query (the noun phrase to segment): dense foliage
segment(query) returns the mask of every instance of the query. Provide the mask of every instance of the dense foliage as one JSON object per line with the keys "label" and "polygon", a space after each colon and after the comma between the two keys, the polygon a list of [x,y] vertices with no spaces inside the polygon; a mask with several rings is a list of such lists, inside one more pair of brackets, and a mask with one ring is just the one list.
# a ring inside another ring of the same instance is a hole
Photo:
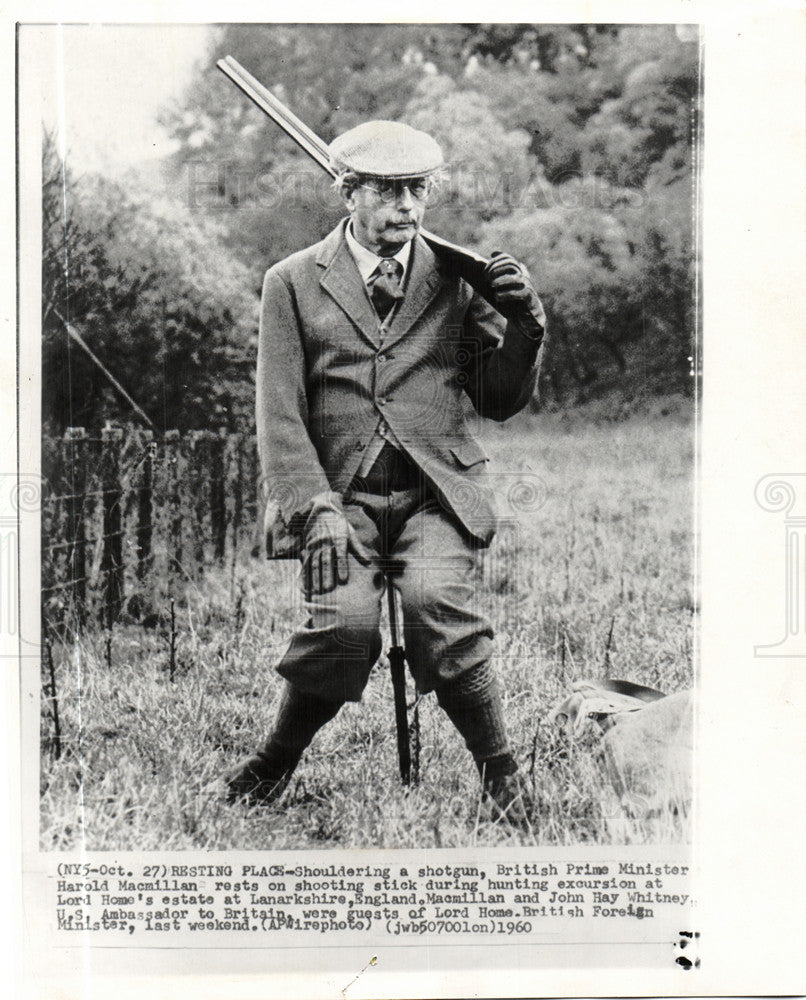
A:
{"label": "dense foliage", "polygon": [[[156,430],[214,427],[249,428],[251,422],[256,306],[246,269],[222,249],[219,231],[213,223],[193,218],[180,202],[153,199],[143,192],[136,198],[119,184],[96,177],[72,179],[46,137],[43,161],[43,421],[46,429],[57,434],[69,426],[82,426],[96,433],[106,420],[143,423],[103,369],[107,370],[149,418]],[[94,360],[67,332],[68,322],[98,359]]]}
{"label": "dense foliage", "polygon": [[[603,393],[626,402],[643,395],[691,391],[690,362],[695,325],[692,212],[699,84],[697,31],[686,25],[222,25],[212,35],[209,53],[183,100],[164,115],[178,148],[168,172],[171,203],[133,197],[99,181],[74,193],[70,217],[46,220],[46,282],[69,297],[70,311],[102,357],[114,357],[116,375],[161,426],[205,426],[249,414],[250,346],[262,273],[270,264],[322,237],[343,213],[326,177],[215,68],[215,60],[229,52],[326,140],[367,118],[402,119],[435,135],[451,164],[450,177],[426,219],[429,229],[486,253],[501,247],[526,261],[546,302],[552,340],[541,389],[550,405],[569,405]],[[67,419],[67,386],[55,392],[50,411],[55,423],[89,423],[118,402],[96,369],[74,356],[72,415]],[[46,321],[45,368],[64,373],[65,337],[51,314]],[[60,272],[71,238],[69,291]]]}

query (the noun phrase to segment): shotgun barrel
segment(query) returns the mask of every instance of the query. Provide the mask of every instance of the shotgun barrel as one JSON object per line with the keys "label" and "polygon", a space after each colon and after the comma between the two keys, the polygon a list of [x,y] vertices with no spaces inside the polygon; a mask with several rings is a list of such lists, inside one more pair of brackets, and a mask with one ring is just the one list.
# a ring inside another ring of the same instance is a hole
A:
{"label": "shotgun barrel", "polygon": [[327,145],[266,88],[231,56],[228,55],[217,62],[218,68],[233,82],[268,116],[278,125],[326,172],[335,179],[336,174],[330,164]]}
{"label": "shotgun barrel", "polygon": [[[227,56],[217,61],[217,66],[254,104],[277,124],[290,138],[330,176],[335,178],[336,174],[331,165],[327,145],[274,95],[231,56]],[[494,305],[486,271],[488,260],[468,249],[449,242],[425,230],[420,230],[420,234],[441,261],[443,269],[452,276],[463,278],[481,295]]]}

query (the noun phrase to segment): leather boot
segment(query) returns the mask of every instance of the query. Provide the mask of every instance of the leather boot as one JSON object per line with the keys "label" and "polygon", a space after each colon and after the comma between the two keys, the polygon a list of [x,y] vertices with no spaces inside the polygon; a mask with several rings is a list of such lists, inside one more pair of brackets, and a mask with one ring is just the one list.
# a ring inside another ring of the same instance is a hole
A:
{"label": "leather boot", "polygon": [[282,796],[305,750],[317,732],[338,713],[342,703],[325,700],[301,691],[286,683],[281,692],[271,735],[263,748],[227,776],[228,802],[246,800],[252,804],[272,804]]}
{"label": "leather boot", "polygon": [[509,753],[489,760],[476,762],[482,779],[483,799],[489,807],[491,819],[495,822],[502,821],[519,829],[532,830],[530,819],[534,810],[534,803],[531,795],[522,780],[513,757]]}
{"label": "leather boot", "polygon": [[287,748],[280,748],[270,740],[262,750],[245,761],[227,777],[227,798],[230,803],[245,800],[251,805],[261,804],[267,805],[278,800],[285,790],[301,758],[302,752],[290,754]]}

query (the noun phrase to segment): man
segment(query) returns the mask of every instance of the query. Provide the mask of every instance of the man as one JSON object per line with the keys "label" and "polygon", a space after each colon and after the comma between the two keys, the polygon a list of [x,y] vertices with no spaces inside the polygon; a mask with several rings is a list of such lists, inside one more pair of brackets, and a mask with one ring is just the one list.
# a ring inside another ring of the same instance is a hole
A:
{"label": "man", "polygon": [[534,393],[546,317],[525,268],[504,254],[495,254],[487,274],[497,310],[446,268],[418,233],[431,188],[444,163],[439,145],[428,135],[396,122],[368,122],[333,141],[329,152],[348,217],[322,242],[289,257],[268,270],[263,287],[257,371],[257,438],[268,502],[266,530],[270,557],[301,555],[308,622],[294,635],[277,669],[286,680],[267,745],[229,777],[230,799],[270,802],[280,797],[312,736],[348,701],[358,701],[381,648],[379,623],[385,574],[395,581],[402,598],[406,654],[419,691],[432,691],[466,742],[481,775],[483,791],[498,813],[523,819],[523,795],[507,735],[498,683],[491,669],[492,630],[474,603],[474,569],[477,550],[490,544],[496,523],[484,481],[486,456],[466,427],[467,400],[480,415],[503,421],[520,410]]}

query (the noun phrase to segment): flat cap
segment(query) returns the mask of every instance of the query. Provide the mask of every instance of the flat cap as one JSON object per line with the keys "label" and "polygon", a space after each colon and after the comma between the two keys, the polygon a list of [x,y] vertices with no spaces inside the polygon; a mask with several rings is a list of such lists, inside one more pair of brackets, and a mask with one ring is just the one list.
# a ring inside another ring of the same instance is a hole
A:
{"label": "flat cap", "polygon": [[398,178],[429,175],[441,167],[444,161],[440,147],[432,137],[405,124],[389,121],[377,120],[364,123],[351,129],[335,139],[329,146],[331,166],[338,171],[349,170],[359,174],[391,178]]}

